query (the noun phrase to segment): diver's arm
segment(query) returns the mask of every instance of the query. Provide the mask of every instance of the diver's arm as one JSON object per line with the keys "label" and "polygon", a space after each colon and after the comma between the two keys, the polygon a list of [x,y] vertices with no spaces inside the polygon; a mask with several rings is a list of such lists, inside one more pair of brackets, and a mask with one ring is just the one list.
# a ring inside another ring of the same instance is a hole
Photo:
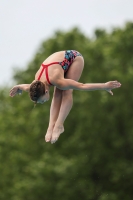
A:
{"label": "diver's arm", "polygon": [[112,95],[113,95],[113,92],[110,90],[117,88],[118,88],[122,85],[117,81],[111,81],[104,83],[85,83],[85,84],[69,79],[59,79],[57,82],[56,86],[60,89],[62,90],[75,89],[73,90],[87,91],[102,90],[106,90],[108,92]]}
{"label": "diver's arm", "polygon": [[16,85],[10,90],[10,94],[8,94],[12,97],[13,97],[17,94],[21,94],[23,90],[24,91],[28,92],[31,84],[18,84],[20,85]]}

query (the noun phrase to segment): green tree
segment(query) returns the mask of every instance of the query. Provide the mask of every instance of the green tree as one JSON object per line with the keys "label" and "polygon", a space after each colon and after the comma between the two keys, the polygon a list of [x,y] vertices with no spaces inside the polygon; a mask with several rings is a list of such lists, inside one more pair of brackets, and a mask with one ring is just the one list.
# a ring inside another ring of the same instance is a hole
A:
{"label": "green tree", "polygon": [[132,112],[133,102],[133,95],[132,91],[133,79],[133,23],[129,22],[122,28],[113,29],[111,33],[108,33],[104,30],[96,29],[94,38],[87,38],[77,27],[67,32],[58,31],[50,38],[42,43],[36,54],[25,70],[16,69],[14,73],[14,80],[18,83],[29,83],[34,79],[34,75],[36,71],[45,58],[53,52],[65,49],[75,49],[79,51],[83,54],[85,61],[85,68],[80,82],[104,82],[117,79],[122,83],[122,87],[118,90],[114,90],[114,97],[103,91],[85,92],[74,91],[74,105],[70,114],[65,123],[65,131],[60,137],[59,141],[53,145],[44,142],[44,137],[48,123],[50,102],[44,105],[38,105],[34,108],[27,95],[18,96],[12,99],[8,96],[9,88],[1,88],[0,93],[0,109],[1,113],[0,118],[0,170],[1,174],[0,185],[0,199],[4,200],[8,199],[13,200],[34,200],[38,199],[51,200],[61,199],[64,200],[80,199],[89,200],[131,200],[133,197],[132,184],[133,186],[133,128],[132,124],[133,118]]}

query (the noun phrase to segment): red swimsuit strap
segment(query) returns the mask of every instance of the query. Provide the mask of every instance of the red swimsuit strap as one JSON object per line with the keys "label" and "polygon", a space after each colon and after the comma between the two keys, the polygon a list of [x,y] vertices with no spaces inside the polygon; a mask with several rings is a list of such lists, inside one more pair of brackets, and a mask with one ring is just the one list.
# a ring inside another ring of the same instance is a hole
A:
{"label": "red swimsuit strap", "polygon": [[42,64],[41,66],[43,67],[38,78],[39,81],[44,71],[45,68],[45,70],[46,78],[49,84],[52,85],[50,82],[48,74],[48,67],[51,65],[55,64],[59,64],[59,62],[53,62],[51,63],[46,65]]}

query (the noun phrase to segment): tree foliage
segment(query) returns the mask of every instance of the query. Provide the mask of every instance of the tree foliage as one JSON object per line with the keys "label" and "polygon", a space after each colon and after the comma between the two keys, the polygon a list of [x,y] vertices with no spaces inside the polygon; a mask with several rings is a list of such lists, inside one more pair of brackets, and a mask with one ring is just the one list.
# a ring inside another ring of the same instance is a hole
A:
{"label": "tree foliage", "polygon": [[83,54],[85,61],[85,67],[80,82],[105,82],[111,80],[117,80],[122,83],[122,87],[118,90],[114,90],[114,97],[103,91],[85,92],[74,91],[74,103],[73,108],[65,123],[65,131],[60,137],[59,141],[53,145],[44,142],[44,138],[48,123],[50,102],[44,105],[38,105],[34,108],[26,93],[12,99],[8,96],[9,88],[1,88],[0,93],[0,170],[1,174],[0,185],[0,199],[3,200],[34,200],[38,199],[51,200],[61,199],[66,200],[80,199],[89,200],[129,200],[133,199],[133,192],[132,188],[133,182],[133,125],[132,127],[133,117],[132,111],[133,103],[133,95],[132,91],[133,79],[133,23],[129,22],[122,28],[117,28],[108,33],[104,30],[97,29],[95,32],[95,38],[87,38],[78,28],[74,28],[68,32],[58,31],[50,38],[43,42],[31,61],[27,66],[25,70],[16,69],[14,73],[14,80],[18,83],[29,83],[34,79],[34,75],[36,71],[46,57],[55,52],[65,49],[75,49]]}

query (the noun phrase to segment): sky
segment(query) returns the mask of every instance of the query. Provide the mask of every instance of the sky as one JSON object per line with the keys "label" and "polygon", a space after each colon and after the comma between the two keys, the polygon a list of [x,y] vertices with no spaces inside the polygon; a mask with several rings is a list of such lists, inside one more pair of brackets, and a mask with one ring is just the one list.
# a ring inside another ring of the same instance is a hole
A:
{"label": "sky", "polygon": [[81,1],[75,0],[13,0],[1,0],[0,3],[0,69],[1,73],[0,82],[0,86],[8,86],[13,84],[13,69],[17,67],[25,69],[28,64],[33,58],[38,49],[42,42],[42,41],[46,40],[54,35],[55,31],[59,30],[68,31],[74,27],[78,27],[86,36],[90,37],[94,32],[95,28],[103,28],[107,30],[110,30],[115,27],[123,27],[127,21],[133,21],[133,0],[83,0]]}

